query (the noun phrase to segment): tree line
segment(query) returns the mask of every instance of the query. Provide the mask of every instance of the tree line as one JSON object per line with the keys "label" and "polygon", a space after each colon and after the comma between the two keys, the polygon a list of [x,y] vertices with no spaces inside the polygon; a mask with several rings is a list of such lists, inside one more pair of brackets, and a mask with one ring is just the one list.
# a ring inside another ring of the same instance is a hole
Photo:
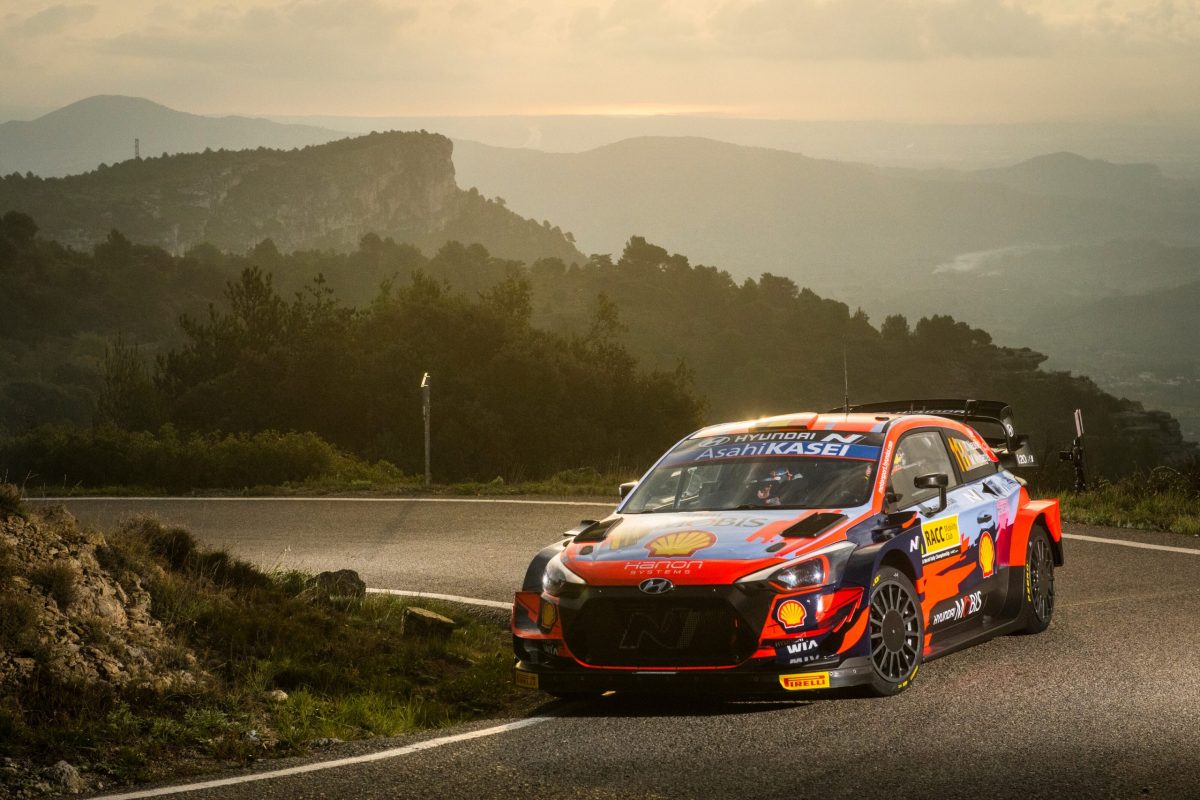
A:
{"label": "tree line", "polygon": [[[1120,419],[1138,404],[1106,394],[1087,378],[1042,369],[1043,354],[997,345],[986,332],[941,315],[910,322],[897,314],[874,326],[865,314],[770,273],[743,281],[633,236],[619,257],[595,256],[580,264],[547,257],[528,264],[494,257],[484,247],[450,242],[430,256],[405,243],[367,234],[350,253],[305,251],[283,254],[268,240],[240,255],[200,246],[179,257],[131,243],[117,232],[88,254],[38,239],[34,220],[10,212],[0,223],[0,312],[13,311],[0,332],[0,429],[16,435],[55,420],[153,432],[166,423],[184,434],[252,434],[268,430],[310,432],[363,460],[386,460],[412,475],[421,469],[420,376],[434,375],[434,453],[439,479],[537,478],[580,465],[637,472],[680,436],[708,421],[840,406],[847,372],[852,402],[938,396],[1007,399],[1044,460],[1042,480],[1066,479],[1053,454],[1070,441],[1072,409],[1084,409],[1096,467],[1116,475],[1162,462],[1161,443],[1122,429]],[[77,399],[69,410],[53,406],[54,391]],[[27,369],[33,360],[44,368],[36,377]]]}

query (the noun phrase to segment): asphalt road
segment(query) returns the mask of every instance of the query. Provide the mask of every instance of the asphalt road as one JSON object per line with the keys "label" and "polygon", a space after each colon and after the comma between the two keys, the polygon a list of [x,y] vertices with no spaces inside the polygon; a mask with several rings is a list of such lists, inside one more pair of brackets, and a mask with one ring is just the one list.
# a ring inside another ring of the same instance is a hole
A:
{"label": "asphalt road", "polygon": [[[926,665],[912,689],[896,698],[704,703],[693,700],[604,698],[588,705],[548,702],[534,713],[553,717],[547,722],[384,760],[188,793],[187,798],[364,798],[564,798],[1117,797],[1200,798],[1200,542],[1192,538],[1070,526],[1067,533],[1185,547],[1195,555],[1068,539],[1065,566],[1057,575],[1058,604],[1052,627],[1039,637],[1003,637]],[[133,513],[150,513],[192,529],[203,540],[266,566],[357,569],[372,586],[508,600],[532,554],[582,517],[603,515],[604,508],[486,503],[295,501],[75,501],[67,504],[83,521],[104,528]],[[440,731],[383,742],[348,744],[308,759],[273,762],[257,768],[267,771],[444,737]],[[453,729],[456,734],[497,725],[499,720]]]}

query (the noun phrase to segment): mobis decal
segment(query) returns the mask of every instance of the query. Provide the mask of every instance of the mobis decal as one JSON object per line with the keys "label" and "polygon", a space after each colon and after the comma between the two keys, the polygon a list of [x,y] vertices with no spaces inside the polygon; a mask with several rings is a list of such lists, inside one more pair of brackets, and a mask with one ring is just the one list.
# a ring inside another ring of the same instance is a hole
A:
{"label": "mobis decal", "polygon": [[962,596],[952,601],[950,606],[932,614],[930,620],[930,627],[949,622],[958,621],[979,612],[983,608],[981,591],[975,591],[968,595]]}

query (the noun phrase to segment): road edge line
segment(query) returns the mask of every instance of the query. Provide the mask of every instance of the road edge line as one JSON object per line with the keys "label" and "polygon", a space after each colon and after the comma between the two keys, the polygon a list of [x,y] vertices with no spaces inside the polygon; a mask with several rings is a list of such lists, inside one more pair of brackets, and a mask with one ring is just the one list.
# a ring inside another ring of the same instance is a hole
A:
{"label": "road edge line", "polygon": [[250,774],[117,794],[96,795],[92,800],[136,800],[199,791],[303,774],[346,766],[390,759],[459,742],[492,736],[553,720],[553,716],[539,716],[474,731],[426,740],[408,745],[367,754],[311,763],[282,769]]}
{"label": "road edge line", "polygon": [[513,603],[477,598],[473,598],[454,595],[408,590],[377,588],[368,587],[365,591],[370,594],[397,596],[429,599],[501,609],[511,611]]}
{"label": "road edge line", "polygon": [[1200,555],[1200,548],[1188,548],[1107,538],[1090,536],[1079,534],[1062,533],[1062,538],[1068,539],[1130,547],[1135,548],[1161,551],[1182,553],[1194,555]]}

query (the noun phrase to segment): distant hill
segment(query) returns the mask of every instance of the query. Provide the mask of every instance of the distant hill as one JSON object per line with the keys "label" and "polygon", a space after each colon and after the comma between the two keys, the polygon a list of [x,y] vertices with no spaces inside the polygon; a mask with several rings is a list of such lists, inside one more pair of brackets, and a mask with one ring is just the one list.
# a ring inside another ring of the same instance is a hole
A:
{"label": "distant hill", "polygon": [[[549,153],[458,142],[455,157],[460,183],[506,199],[513,210],[536,218],[549,217],[573,231],[586,251],[617,252],[631,233],[642,234],[702,262],[717,264],[742,277],[769,271],[795,278],[803,284],[867,304],[887,291],[888,281],[924,272],[961,254],[1017,245],[1077,244],[1102,241],[1125,235],[1200,243],[1200,203],[1140,203],[1120,190],[1123,180],[1084,178],[1097,172],[1109,177],[1112,165],[1090,161],[1081,169],[1047,171],[1042,163],[987,173],[928,173],[814,159],[795,153],[692,138],[637,138],[579,153]],[[1145,186],[1145,170],[1118,171],[1120,178]],[[1049,165],[1063,167],[1057,156]]]}
{"label": "distant hill", "polygon": [[31,172],[44,177],[55,177],[93,170],[102,163],[110,164],[134,157],[134,138],[140,139],[142,155],[158,157],[165,153],[200,152],[207,148],[234,150],[261,147],[288,149],[332,141],[348,134],[325,128],[237,116],[209,117],[177,111],[145,99],[125,96],[93,96],[29,121],[11,121],[0,124],[0,174]]}
{"label": "distant hill", "polygon": [[156,245],[177,254],[203,242],[240,253],[269,237],[281,251],[304,249],[350,250],[369,232],[412,244],[430,253],[449,240],[483,244],[495,256],[530,261],[543,257],[559,257],[569,262],[584,260],[564,232],[550,225],[523,219],[496,202],[456,186],[450,139],[434,134],[393,132],[348,139],[291,151],[268,150],[216,151],[126,161],[77,176],[47,179],[11,175],[0,180],[0,212],[18,210],[37,218],[43,236],[86,250],[117,228],[131,240]]}
{"label": "distant hill", "polygon": [[1171,411],[1183,424],[1186,436],[1200,441],[1200,354],[1195,345],[1200,327],[1200,247],[1174,247],[1147,240],[1121,240],[1098,245],[1043,248],[1020,248],[968,254],[895,288],[888,304],[873,308],[879,313],[901,311],[913,317],[954,309],[957,318],[984,328],[1005,343],[1034,347],[1052,356],[1050,367],[1086,373],[1107,389]]}
{"label": "distant hill", "polygon": [[1200,182],[1167,178],[1156,165],[1147,163],[1117,164],[1095,159],[1088,159],[1072,153],[1056,153],[1036,157],[1008,167],[981,170],[968,174],[976,180],[1001,184],[1020,191],[1041,195],[1112,200],[1126,205],[1145,204],[1156,206],[1183,203],[1200,206]]}

